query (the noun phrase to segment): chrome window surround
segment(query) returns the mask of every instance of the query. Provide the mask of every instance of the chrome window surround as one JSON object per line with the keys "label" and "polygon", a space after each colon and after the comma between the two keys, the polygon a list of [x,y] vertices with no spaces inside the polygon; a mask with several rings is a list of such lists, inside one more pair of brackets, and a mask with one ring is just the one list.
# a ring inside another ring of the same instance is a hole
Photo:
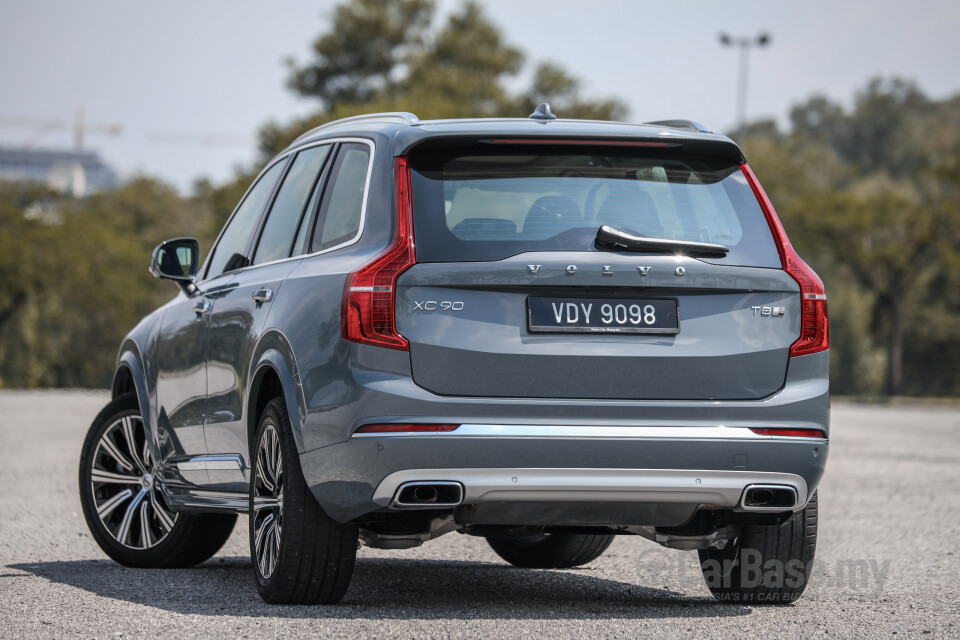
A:
{"label": "chrome window surround", "polygon": [[[370,154],[361,208],[361,215],[358,230],[354,237],[340,244],[316,252],[292,256],[258,264],[252,264],[242,268],[229,271],[203,279],[200,283],[206,282],[225,275],[234,275],[252,269],[294,260],[298,260],[335,251],[354,244],[358,242],[362,236],[365,225],[368,198],[376,150],[374,141],[366,138],[350,137],[338,137],[314,141],[308,144],[287,150],[276,157],[266,165],[252,182],[220,231],[211,249],[199,271],[205,274],[208,268],[210,259],[218,246],[223,232],[232,221],[237,211],[245,200],[249,193],[267,171],[279,162],[284,162],[293,154],[319,145],[350,142],[366,144],[370,149]],[[329,158],[328,162],[332,161],[336,158]],[[273,201],[269,204],[272,208]],[[305,223],[310,221],[306,218]]]}

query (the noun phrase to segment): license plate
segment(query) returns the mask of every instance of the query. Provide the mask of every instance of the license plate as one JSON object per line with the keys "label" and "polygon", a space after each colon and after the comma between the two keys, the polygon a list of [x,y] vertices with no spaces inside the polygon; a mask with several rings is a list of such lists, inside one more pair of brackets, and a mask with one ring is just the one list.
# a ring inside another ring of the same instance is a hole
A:
{"label": "license plate", "polygon": [[562,298],[529,296],[527,300],[528,314],[528,327],[531,332],[623,333],[636,334],[679,334],[678,304],[676,299],[639,298],[635,299],[611,298]]}

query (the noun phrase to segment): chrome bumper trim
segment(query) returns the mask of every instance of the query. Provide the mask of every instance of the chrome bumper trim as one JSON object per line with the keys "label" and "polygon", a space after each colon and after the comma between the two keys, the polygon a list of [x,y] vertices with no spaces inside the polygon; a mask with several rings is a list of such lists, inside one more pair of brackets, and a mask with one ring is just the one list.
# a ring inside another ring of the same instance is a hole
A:
{"label": "chrome bumper trim", "polygon": [[463,424],[453,431],[353,433],[353,438],[436,437],[448,438],[467,437],[528,438],[587,438],[610,439],[719,439],[768,440],[810,442],[827,442],[824,438],[758,435],[746,427],[710,426],[677,426],[667,427],[643,426],[542,425]]}
{"label": "chrome bumper trim", "polygon": [[458,482],[464,486],[463,504],[477,504],[487,502],[591,502],[596,501],[694,504],[730,508],[738,507],[745,488],[752,484],[787,485],[796,491],[798,509],[807,503],[807,482],[800,476],[788,473],[743,471],[579,468],[559,469],[462,468],[458,469],[412,469],[395,472],[383,479],[374,491],[373,502],[382,507],[389,506],[399,487],[407,482]]}

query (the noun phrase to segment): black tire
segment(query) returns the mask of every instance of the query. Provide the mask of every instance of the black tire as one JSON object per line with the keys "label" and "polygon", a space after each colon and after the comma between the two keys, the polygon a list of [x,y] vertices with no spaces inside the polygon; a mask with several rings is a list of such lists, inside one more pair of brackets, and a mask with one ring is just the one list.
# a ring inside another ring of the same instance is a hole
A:
{"label": "black tire", "polygon": [[[353,573],[357,549],[358,525],[340,524],[327,516],[311,493],[302,473],[298,453],[284,402],[278,398],[267,404],[259,423],[255,441],[250,493],[250,538],[252,563],[258,591],[266,602],[278,604],[328,604],[338,602],[347,590]],[[277,461],[272,470],[266,459],[275,452]],[[258,550],[258,534],[263,536]],[[268,558],[274,552],[272,566]]]}
{"label": "black tire", "polygon": [[[198,514],[176,513],[169,509],[156,478],[156,465],[145,446],[146,437],[138,403],[134,394],[126,394],[111,401],[93,421],[82,446],[79,469],[79,491],[83,513],[92,535],[103,551],[116,562],[130,567],[151,568],[187,567],[203,562],[218,551],[230,536],[237,518],[235,514]],[[98,479],[113,478],[117,482],[93,480],[95,471]],[[128,489],[131,496],[122,497]],[[126,429],[129,424],[129,438]]]}
{"label": "black tire", "polygon": [[809,579],[816,548],[818,513],[818,498],[815,492],[806,507],[780,526],[743,526],[738,538],[721,550],[712,549],[700,550],[699,555],[704,578],[713,595],[720,601],[741,604],[788,604],[797,600],[803,592]]}
{"label": "black tire", "polygon": [[514,566],[526,568],[553,569],[562,569],[584,565],[599,557],[613,542],[614,535],[546,533],[526,538],[487,538],[488,543],[497,555]]}

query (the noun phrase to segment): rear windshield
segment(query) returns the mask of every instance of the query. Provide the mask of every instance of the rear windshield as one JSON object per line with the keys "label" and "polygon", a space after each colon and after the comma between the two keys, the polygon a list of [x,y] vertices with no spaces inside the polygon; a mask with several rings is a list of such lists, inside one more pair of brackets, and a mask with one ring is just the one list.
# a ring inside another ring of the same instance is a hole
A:
{"label": "rear windshield", "polygon": [[660,157],[629,155],[573,155],[534,151],[531,155],[479,152],[432,152],[411,156],[417,261],[427,262],[492,261],[530,251],[598,250],[594,242],[599,225],[607,225],[639,236],[724,244],[731,249],[726,257],[708,260],[724,264],[780,268],[779,257],[762,210],[738,166],[724,159],[665,154]]}

